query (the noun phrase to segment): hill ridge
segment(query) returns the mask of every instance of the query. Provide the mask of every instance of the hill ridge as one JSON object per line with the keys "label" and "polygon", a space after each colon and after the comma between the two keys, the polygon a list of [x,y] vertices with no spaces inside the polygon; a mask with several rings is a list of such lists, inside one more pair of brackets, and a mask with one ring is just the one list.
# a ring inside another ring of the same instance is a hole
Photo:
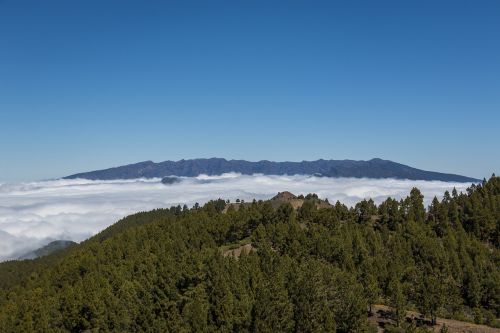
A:
{"label": "hill ridge", "polygon": [[247,175],[255,174],[274,175],[289,175],[302,174],[338,178],[342,177],[359,178],[370,178],[381,179],[388,178],[418,180],[432,180],[452,182],[475,182],[479,179],[460,175],[422,170],[399,163],[378,158],[367,160],[328,160],[320,159],[312,161],[291,162],[287,161],[281,162],[262,160],[255,162],[242,160],[219,158],[200,158],[198,159],[183,159],[176,161],[165,161],[156,163],[150,160],[131,164],[94,171],[78,173],[64,177],[64,179],[73,179],[80,178],[94,180],[107,180],[145,178],[162,178],[168,176],[196,177],[202,174],[211,175],[218,175],[230,172],[236,172]]}

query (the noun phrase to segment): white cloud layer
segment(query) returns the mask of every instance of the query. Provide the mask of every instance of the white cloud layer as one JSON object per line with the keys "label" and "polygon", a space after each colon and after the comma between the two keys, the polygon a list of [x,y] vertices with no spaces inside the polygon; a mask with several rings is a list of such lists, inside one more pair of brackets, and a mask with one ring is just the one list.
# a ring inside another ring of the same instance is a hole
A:
{"label": "white cloud layer", "polygon": [[296,194],[316,193],[322,198],[328,198],[330,202],[340,201],[348,205],[352,205],[365,198],[373,198],[378,204],[389,196],[399,198],[407,196],[412,187],[418,187],[424,195],[427,205],[435,195],[440,199],[444,192],[456,187],[459,192],[465,190],[470,184],[433,181],[417,181],[386,179],[365,179],[316,177],[296,175],[286,176],[243,175],[231,173],[218,176],[200,176],[192,178],[183,178],[181,182],[170,185],[161,184],[160,179],[144,179],[111,181],[71,180],[58,180],[13,184],[0,184],[0,261],[15,258],[24,253],[44,245],[53,240],[62,239],[82,241],[127,215],[140,211],[180,204],[191,206],[196,202],[202,204],[211,199],[224,198],[233,201],[237,198],[248,200],[270,198],[280,191],[289,191]]}

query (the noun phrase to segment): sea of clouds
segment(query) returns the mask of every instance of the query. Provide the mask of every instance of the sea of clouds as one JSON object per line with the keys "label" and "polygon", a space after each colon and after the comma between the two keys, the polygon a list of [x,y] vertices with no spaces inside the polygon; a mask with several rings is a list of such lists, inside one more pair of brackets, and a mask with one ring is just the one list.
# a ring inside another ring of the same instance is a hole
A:
{"label": "sea of clouds", "polygon": [[170,185],[163,185],[160,179],[140,179],[130,180],[96,181],[80,179],[70,180],[56,180],[11,184],[0,184],[0,261],[16,258],[25,253],[58,239],[81,241],[104,229],[121,218],[132,213],[180,204],[191,206],[197,202],[202,204],[212,199],[223,198],[233,201],[238,198],[247,201],[254,199],[269,199],[278,192],[289,191],[295,194],[317,193],[321,198],[327,198],[332,203],[338,200],[350,206],[365,198],[371,198],[378,203],[390,196],[398,199],[406,196],[413,187],[419,188],[425,196],[427,206],[435,195],[440,199],[444,192],[455,188],[459,191],[463,191],[471,184],[434,181],[418,181],[387,179],[330,178],[299,175],[285,176],[245,175],[233,173],[217,176],[201,176],[189,178],[182,178],[181,182]]}

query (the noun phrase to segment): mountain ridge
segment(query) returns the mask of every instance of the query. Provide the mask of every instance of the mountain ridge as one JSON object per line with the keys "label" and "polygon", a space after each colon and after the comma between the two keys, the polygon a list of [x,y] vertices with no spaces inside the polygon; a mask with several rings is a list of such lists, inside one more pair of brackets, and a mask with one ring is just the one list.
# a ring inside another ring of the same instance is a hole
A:
{"label": "mountain ridge", "polygon": [[51,242],[46,245],[32,251],[30,251],[20,256],[19,256],[18,260],[30,260],[49,255],[55,252],[61,251],[69,247],[77,244],[76,242],[69,240],[57,240]]}
{"label": "mountain ridge", "polygon": [[177,161],[165,161],[156,163],[150,160],[121,166],[87,172],[78,173],[64,177],[64,179],[73,179],[80,178],[94,180],[107,180],[145,178],[160,178],[168,176],[193,177],[203,174],[210,175],[219,175],[224,173],[233,172],[249,175],[253,174],[276,175],[292,175],[296,174],[315,175],[336,178],[344,177],[361,178],[388,178],[418,180],[435,180],[453,182],[475,182],[479,179],[460,175],[422,170],[392,161],[375,158],[366,161],[362,160],[328,160],[320,159],[313,161],[289,162],[277,162],[265,160],[254,162],[243,160],[228,160],[224,158],[201,158],[199,159],[184,159]]}

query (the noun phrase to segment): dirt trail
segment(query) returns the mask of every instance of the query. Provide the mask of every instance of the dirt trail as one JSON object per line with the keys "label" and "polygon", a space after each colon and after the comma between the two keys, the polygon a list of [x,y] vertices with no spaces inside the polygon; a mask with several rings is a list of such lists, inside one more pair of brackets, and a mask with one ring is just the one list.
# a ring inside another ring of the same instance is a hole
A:
{"label": "dirt trail", "polygon": [[251,243],[247,244],[246,244],[233,249],[230,249],[223,252],[223,256],[226,257],[230,257],[239,258],[242,253],[248,254],[252,251],[255,251],[255,249],[252,245]]}
{"label": "dirt trail", "polygon": [[[430,328],[433,332],[439,332],[444,323],[447,326],[450,333],[500,333],[500,329],[461,321],[449,319],[441,318],[437,318],[437,323],[434,327]],[[372,323],[377,324],[379,332],[383,332],[382,326],[387,323],[394,323],[389,319],[385,318],[383,314],[391,311],[390,307],[383,305],[373,305],[373,311],[375,314],[371,317],[369,319]],[[407,318],[420,318],[420,313],[412,311],[407,311]]]}

